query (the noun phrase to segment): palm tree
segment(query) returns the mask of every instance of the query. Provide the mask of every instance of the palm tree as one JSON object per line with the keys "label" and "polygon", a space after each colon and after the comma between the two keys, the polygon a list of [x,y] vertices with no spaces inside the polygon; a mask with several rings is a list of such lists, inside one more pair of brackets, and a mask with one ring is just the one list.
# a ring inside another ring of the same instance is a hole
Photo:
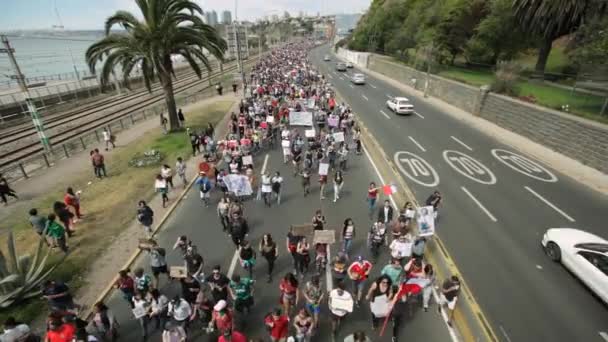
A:
{"label": "palm tree", "polygon": [[[204,23],[199,15],[203,13],[201,8],[191,0],[135,0],[144,20],[139,20],[129,11],[119,11],[105,20],[105,37],[91,45],[87,50],[85,56],[92,73],[97,63],[103,61],[100,78],[101,85],[107,84],[112,71],[117,65],[121,68],[123,81],[128,85],[129,74],[136,66],[141,68],[146,87],[150,92],[152,82],[158,77],[164,92],[170,126],[172,130],[179,128],[173,89],[172,75],[174,76],[172,55],[180,55],[186,60],[197,76],[201,79],[201,64],[210,72],[211,66],[207,56],[202,52],[206,50],[221,62],[227,46],[225,41],[214,28]],[[117,25],[123,28],[124,32],[111,32],[112,28]]]}
{"label": "palm tree", "polygon": [[607,2],[603,0],[513,0],[513,7],[515,11],[515,15],[523,29],[539,36],[541,40],[539,50],[538,57],[535,69],[540,74],[544,73],[548,57],[554,40],[562,36],[573,32],[585,21],[590,17],[603,14],[607,8]]}

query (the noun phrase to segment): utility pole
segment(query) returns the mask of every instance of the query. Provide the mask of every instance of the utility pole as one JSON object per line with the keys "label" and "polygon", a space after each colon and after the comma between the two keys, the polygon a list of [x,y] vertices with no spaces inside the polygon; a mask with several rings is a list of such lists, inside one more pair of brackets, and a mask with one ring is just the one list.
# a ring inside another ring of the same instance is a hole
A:
{"label": "utility pole", "polygon": [[21,72],[14,55],[14,49],[10,45],[8,38],[4,35],[0,35],[4,48],[0,49],[0,53],[7,53],[10,62],[15,74],[12,78],[17,80],[24,99],[33,123],[36,129],[39,139],[45,150],[47,152],[51,153],[52,151],[50,143],[44,131],[43,123],[39,115],[35,104],[30,95],[24,76]]}

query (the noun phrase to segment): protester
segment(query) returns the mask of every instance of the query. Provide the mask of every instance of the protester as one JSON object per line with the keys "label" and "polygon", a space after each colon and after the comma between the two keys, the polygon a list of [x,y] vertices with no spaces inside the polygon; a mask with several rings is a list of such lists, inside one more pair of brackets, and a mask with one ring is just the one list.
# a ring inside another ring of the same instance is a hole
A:
{"label": "protester", "polygon": [[179,296],[175,296],[168,304],[168,315],[172,318],[174,323],[180,326],[187,331],[189,320],[192,314],[192,308],[189,301]]}
{"label": "protester", "polygon": [[235,310],[241,313],[245,312],[249,314],[254,303],[254,299],[253,295],[254,291],[253,284],[254,286],[254,281],[250,278],[242,277],[238,274],[234,274],[230,283],[229,288],[230,293],[233,301]]}
{"label": "protester", "polygon": [[373,282],[368,291],[366,296],[366,300],[370,302],[372,322],[372,328],[377,329],[382,320],[388,315],[388,311],[384,312],[375,312],[374,308],[373,303],[377,302],[384,301],[388,304],[392,300],[393,293],[392,292],[392,282],[390,278],[386,275],[382,275]]}
{"label": "protester", "polygon": [[187,334],[184,328],[178,324],[171,322],[167,322],[164,328],[162,335],[162,342],[183,342],[187,341]]}
{"label": "protester", "polygon": [[313,319],[306,309],[302,308],[298,312],[298,314],[294,317],[293,324],[295,328],[296,332],[295,338],[297,342],[309,342],[312,334],[313,326]]}
{"label": "protester", "polygon": [[156,177],[154,185],[155,189],[155,191],[161,194],[162,200],[162,205],[165,209],[168,201],[168,191],[169,191],[167,182],[165,178],[160,174],[159,173]]}
{"label": "protester", "polygon": [[342,190],[342,188],[344,184],[344,180],[343,176],[342,171],[338,170],[339,171],[336,171],[333,178],[334,194],[334,198],[333,202],[335,203],[339,198],[340,200],[340,194]]}
{"label": "protester", "polygon": [[135,282],[133,278],[129,274],[128,269],[119,271],[117,280],[113,286],[118,289],[122,292],[123,297],[129,304],[133,309],[133,303],[132,299],[135,293]]}
{"label": "protester", "polygon": [[452,324],[454,312],[459,293],[461,287],[459,278],[454,275],[449,278],[445,280],[441,288],[441,292],[439,297],[438,310],[440,314],[443,306],[447,306],[448,310],[448,323],[451,327]]}
{"label": "protester", "polygon": [[378,189],[376,188],[376,184],[373,182],[371,182],[368,189],[367,194],[368,207],[369,211],[369,216],[371,220],[373,213],[378,195]]}
{"label": "protester", "polygon": [[159,278],[160,274],[165,274],[169,278],[169,274],[166,260],[165,258],[166,254],[166,250],[158,245],[157,240],[150,240],[150,246],[140,246],[140,249],[147,251],[149,256],[151,269],[153,275],[153,279],[152,288],[159,288]]}
{"label": "protester", "polygon": [[103,128],[102,131],[103,138],[105,145],[105,151],[108,151],[109,149],[110,144],[114,150],[115,147],[116,148],[114,141],[115,140],[113,135],[111,134],[107,128]]}
{"label": "protester", "polygon": [[28,342],[33,341],[37,338],[32,334],[30,327],[26,324],[22,323],[16,321],[14,317],[10,316],[4,321],[4,328],[3,332],[0,336],[0,342]]}
{"label": "protester", "polygon": [[273,177],[271,179],[272,187],[272,191],[275,196],[277,200],[277,204],[279,204],[280,206],[281,200],[281,191],[282,187],[283,179],[278,171],[277,171]]}
{"label": "protester", "polygon": [[9,205],[8,204],[8,201],[7,196],[10,196],[16,199],[18,199],[19,198],[14,190],[9,186],[8,182],[4,176],[0,172],[0,198],[5,206]]}
{"label": "protester", "polygon": [[104,156],[100,153],[98,149],[94,149],[94,150],[91,155],[91,160],[94,168],[95,174],[98,178],[107,177],[107,175],[105,165],[105,160]]}
{"label": "protester", "polygon": [[259,249],[260,254],[262,255],[267,262],[268,268],[267,274],[268,278],[267,282],[270,283],[272,280],[272,274],[274,267],[275,262],[278,257],[278,249],[277,245],[273,240],[271,234],[264,234],[260,242]]}
{"label": "protester", "polygon": [[213,299],[216,303],[222,300],[226,301],[228,298],[228,288],[230,281],[225,275],[221,273],[221,269],[219,265],[213,266],[212,274],[206,278],[205,282],[210,288]]}
{"label": "protester", "polygon": [[178,157],[176,163],[175,167],[176,173],[181,180],[183,184],[183,185],[185,189],[188,183],[186,176],[186,168],[187,168],[186,164],[181,157]]}
{"label": "protester", "polygon": [[351,218],[347,218],[344,222],[341,236],[342,234],[343,245],[342,250],[347,254],[347,256],[350,251],[352,244],[356,234],[355,227],[353,220]]}
{"label": "protester", "polygon": [[94,314],[91,323],[94,328],[97,335],[102,337],[103,341],[116,341],[118,336],[118,328],[119,324],[114,315],[103,302],[98,302],[93,306]]}
{"label": "protester", "polygon": [[174,188],[174,185],[172,181],[173,179],[173,172],[169,165],[165,164],[161,166],[160,174],[162,177],[166,182],[168,187],[172,189]]}
{"label": "protester", "polygon": [[167,321],[169,299],[157,289],[153,288],[147,293],[146,299],[150,304],[149,319],[155,322],[155,327],[157,330],[162,327],[164,327]]}
{"label": "protester", "polygon": [[352,309],[348,309],[349,304],[352,305],[353,299],[350,293],[345,290],[343,283],[338,283],[335,288],[330,292],[328,302],[328,306],[331,313],[331,321],[332,335],[334,339],[337,334],[341,322],[348,313],[352,312]]}
{"label": "protester", "polygon": [[81,219],[82,217],[80,210],[80,192],[76,192],[76,194],[73,190],[72,187],[68,187],[64,196],[64,204],[67,206],[72,207],[76,216],[75,223],[77,219]]}
{"label": "protester", "polygon": [[247,342],[247,339],[245,335],[235,330],[227,330],[219,337],[218,342]]}
{"label": "protester", "polygon": [[282,304],[283,310],[286,314],[289,314],[291,309],[297,305],[299,301],[300,294],[299,285],[298,281],[292,273],[287,273],[281,280],[279,284],[280,296],[280,303]]}
{"label": "protester", "polygon": [[56,216],[62,223],[66,231],[68,236],[72,236],[74,232],[73,227],[73,219],[74,215],[63,202],[56,201],[53,205],[53,211]]}
{"label": "protester", "polygon": [[355,260],[349,267],[347,271],[348,274],[353,283],[353,294],[355,297],[355,304],[358,306],[362,298],[365,285],[367,279],[372,268],[372,264],[361,256],[358,256]]}
{"label": "protester", "polygon": [[[34,229],[34,230],[37,234],[43,238],[46,238],[45,233],[46,228],[47,224],[47,218],[38,214],[38,210],[36,208],[32,208],[29,212],[29,216],[28,220],[30,224]],[[47,243],[48,245],[48,242],[46,239]]]}
{"label": "protester", "polygon": [[64,253],[68,253],[67,238],[67,233],[63,226],[55,221],[56,217],[55,214],[49,214],[47,217],[45,230],[48,237],[52,240],[53,246],[59,247]]}
{"label": "protester", "polygon": [[314,275],[309,282],[308,281],[303,292],[306,302],[306,308],[313,316],[314,329],[319,327],[319,317],[321,310],[320,305],[324,298],[325,294],[321,288],[320,279],[319,275]]}
{"label": "protester", "polygon": [[276,342],[286,342],[288,334],[289,326],[289,318],[286,313],[284,315],[280,308],[275,308],[271,314],[267,315],[264,321],[265,325],[268,327],[271,341]]}
{"label": "protester", "polygon": [[215,304],[211,322],[209,323],[209,327],[212,327],[217,330],[219,334],[223,334],[227,331],[232,331],[234,323],[233,314],[231,310],[227,308],[227,302],[224,300],[220,300]]}
{"label": "protester", "polygon": [[136,216],[137,220],[142,226],[147,237],[150,238],[152,237],[152,229],[154,212],[147,204],[145,201],[141,200],[138,203],[138,207]]}
{"label": "protester", "polygon": [[212,188],[212,185],[206,173],[207,172],[201,171],[196,183],[199,187],[199,191],[200,197],[206,207],[210,206],[209,205],[210,197],[210,192]]}

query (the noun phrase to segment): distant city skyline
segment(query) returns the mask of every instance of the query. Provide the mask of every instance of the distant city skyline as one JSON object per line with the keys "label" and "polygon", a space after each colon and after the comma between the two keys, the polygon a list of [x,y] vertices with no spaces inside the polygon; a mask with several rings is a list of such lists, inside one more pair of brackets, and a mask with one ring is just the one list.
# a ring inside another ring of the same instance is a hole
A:
{"label": "distant city skyline", "polygon": [[[79,0],[32,0],[10,1],[6,0],[3,5],[3,11],[0,11],[0,31],[50,29],[61,24],[55,14],[54,3],[56,2],[63,26],[65,30],[102,30],[106,18],[119,10],[129,11],[141,18],[138,8],[133,0],[107,0],[101,1]],[[248,21],[254,21],[265,16],[271,16],[275,14],[282,18],[286,10],[293,18],[303,12],[309,15],[314,15],[318,12],[322,15],[348,13],[360,13],[369,7],[371,0],[336,0],[332,1],[318,0],[244,0],[238,1],[238,12],[234,14],[234,1],[218,0],[193,0],[205,11],[215,11],[222,14],[223,20],[223,11],[231,11],[231,20]]]}

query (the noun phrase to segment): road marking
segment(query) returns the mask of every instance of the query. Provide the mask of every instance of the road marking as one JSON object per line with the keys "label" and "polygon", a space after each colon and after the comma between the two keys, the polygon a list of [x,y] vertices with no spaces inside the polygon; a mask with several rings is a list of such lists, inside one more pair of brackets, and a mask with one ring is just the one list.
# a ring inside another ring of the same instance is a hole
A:
{"label": "road marking", "polygon": [[537,264],[536,267],[537,269],[541,270],[544,268],[542,266]]}
{"label": "road marking", "polygon": [[427,152],[426,151],[413,137],[409,136],[408,138],[423,152]]}
{"label": "road marking", "polygon": [[367,101],[369,101],[369,99],[364,95],[361,96]]}
{"label": "road marking", "polygon": [[232,259],[227,273],[227,276],[230,280],[235,270],[236,265],[239,257],[239,250],[237,249],[234,254]]}
{"label": "road marking", "polygon": [[575,219],[574,219],[563,211],[536,192],[528,186],[524,186],[524,188],[553,209],[571,222],[575,222]]}
{"label": "road marking", "polygon": [[478,207],[484,211],[487,216],[494,222],[497,222],[497,220],[485,206],[476,198],[463,186],[460,188],[476,203]]}
{"label": "road marking", "polygon": [[423,119],[426,118],[424,116],[415,111],[413,111],[413,115],[414,114]]}
{"label": "road marking", "polygon": [[[430,187],[436,187],[440,182],[440,178],[435,170],[426,160],[415,154],[407,151],[400,151],[395,153],[394,157],[394,161],[400,171],[411,180],[423,186]],[[427,179],[431,177],[431,182]],[[405,154],[405,157],[401,156]]]}
{"label": "road marking", "polygon": [[340,76],[338,76],[340,80],[344,81],[344,78]]}
{"label": "road marking", "polygon": [[499,326],[499,327],[502,333],[505,337],[507,341],[508,342],[512,342],[512,340],[510,339],[502,325]]}
{"label": "road marking", "polygon": [[368,83],[372,88],[376,89],[378,88],[374,85],[370,83]]}
{"label": "road marking", "polygon": [[330,244],[326,246],[327,251],[327,255],[326,274],[326,281],[327,293],[329,294],[333,289],[333,277],[330,265],[332,259],[331,258],[331,251]]}
{"label": "road marking", "polygon": [[608,333],[601,331],[597,333],[601,336],[599,337],[601,337],[607,342],[608,342]]}
{"label": "road marking", "polygon": [[390,99],[394,98],[389,94],[384,94]]}
{"label": "road marking", "polygon": [[496,178],[492,171],[483,164],[472,157],[459,151],[451,150],[445,150],[443,153],[444,160],[456,171],[462,175],[476,182],[487,185],[492,185],[496,183]]}
{"label": "road marking", "polygon": [[354,89],[353,85],[351,84],[349,84],[350,87]]}
{"label": "road marking", "polygon": [[391,119],[389,118],[391,117],[382,110],[380,110],[380,113],[384,115],[387,119]]}
{"label": "road marking", "polygon": [[526,157],[507,150],[497,149],[493,149],[491,152],[496,159],[510,168],[529,177],[546,182],[557,182],[557,177],[544,167],[537,162]]}
{"label": "road marking", "polygon": [[457,138],[453,136],[451,136],[452,139],[470,151],[473,151],[473,149]]}
{"label": "road marking", "polygon": [[[446,311],[448,310],[442,310],[441,315],[444,321],[445,326],[448,331],[453,342],[458,342],[459,340],[458,336],[454,328],[448,324],[448,317]],[[367,158],[371,164],[376,174],[379,179],[381,184],[386,184],[379,170],[368,151],[364,144],[363,146],[363,150]],[[437,292],[435,288],[433,288],[433,296],[436,303],[440,302],[439,301],[439,297]],[[389,198],[394,208],[398,208],[397,204],[392,195],[388,195]],[[326,278],[331,279],[331,277],[329,276]],[[396,153],[395,156],[396,158],[398,153]]]}
{"label": "road marking", "polygon": [[269,155],[268,152],[265,156],[263,166],[261,172],[261,174],[264,174],[266,172],[267,164],[269,159]]}
{"label": "road marking", "polygon": [[333,79],[333,76],[330,74],[328,74],[328,77],[332,79]]}

